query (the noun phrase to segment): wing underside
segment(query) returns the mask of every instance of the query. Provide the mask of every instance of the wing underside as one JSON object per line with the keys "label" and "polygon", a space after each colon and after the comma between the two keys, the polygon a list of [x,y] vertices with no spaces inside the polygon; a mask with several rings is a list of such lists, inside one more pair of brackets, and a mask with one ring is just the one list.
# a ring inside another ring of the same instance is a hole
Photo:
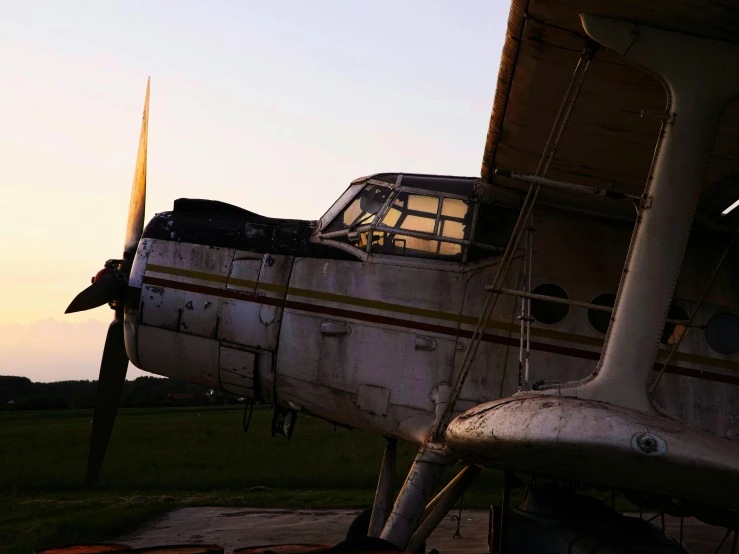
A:
{"label": "wing underside", "polygon": [[[496,167],[533,175],[586,40],[578,14],[586,12],[728,41],[737,40],[735,31],[739,26],[739,9],[730,1],[686,3],[660,1],[614,0],[595,3],[582,0],[513,0],[481,170],[484,182],[525,189],[527,184],[493,175]],[[547,176],[552,179],[599,187],[616,192],[641,195],[647,182],[654,153],[659,143],[663,115],[670,110],[670,91],[658,78],[627,62],[619,55],[601,48],[596,54]],[[735,102],[728,106],[717,128],[717,134],[706,172],[700,214],[714,218],[739,196],[739,118],[739,104]],[[568,207],[615,217],[634,219],[635,211],[628,203],[608,202],[564,192],[546,190],[542,200]]]}

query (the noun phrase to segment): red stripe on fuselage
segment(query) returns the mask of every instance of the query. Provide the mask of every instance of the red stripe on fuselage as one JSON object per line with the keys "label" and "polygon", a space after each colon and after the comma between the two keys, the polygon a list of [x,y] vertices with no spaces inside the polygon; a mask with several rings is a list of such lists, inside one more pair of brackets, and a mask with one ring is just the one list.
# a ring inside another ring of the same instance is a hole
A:
{"label": "red stripe on fuselage", "polygon": [[[221,289],[189,283],[168,280],[149,276],[144,276],[143,284],[158,286],[261,304],[265,304],[314,313],[382,324],[409,329],[419,330],[463,338],[472,338],[473,331],[417,321],[397,318],[303,302],[275,298],[227,289]],[[531,342],[531,348],[539,351],[583,359],[597,360],[601,357],[599,352],[538,342]],[[739,377],[717,373],[680,367],[670,365],[664,372],[718,382],[739,385]],[[510,346],[518,346],[521,341],[517,338],[485,333],[483,337],[483,341]],[[656,363],[653,370],[658,371],[662,369],[662,364]]]}

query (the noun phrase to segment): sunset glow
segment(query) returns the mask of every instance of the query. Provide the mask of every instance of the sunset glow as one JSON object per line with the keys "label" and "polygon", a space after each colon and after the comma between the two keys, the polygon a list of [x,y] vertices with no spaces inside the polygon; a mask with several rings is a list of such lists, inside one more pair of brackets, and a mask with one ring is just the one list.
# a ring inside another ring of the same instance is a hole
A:
{"label": "sunset glow", "polygon": [[0,24],[0,66],[6,85],[0,92],[0,281],[4,290],[0,324],[9,331],[0,335],[1,373],[47,380],[68,377],[69,360],[85,365],[79,373],[95,378],[101,345],[98,338],[75,342],[74,348],[58,349],[58,371],[32,369],[35,351],[18,347],[23,330],[43,320],[46,338],[90,319],[108,324],[112,315],[107,307],[64,317],[64,308],[109,258],[120,256],[147,76],[151,76],[147,217],[170,208],[177,197],[205,197],[229,202],[269,216],[311,219],[319,217],[355,177],[384,170],[478,176],[507,17],[507,3],[471,1],[460,4],[415,2],[319,3],[196,2],[60,3],[39,1],[6,4]]}

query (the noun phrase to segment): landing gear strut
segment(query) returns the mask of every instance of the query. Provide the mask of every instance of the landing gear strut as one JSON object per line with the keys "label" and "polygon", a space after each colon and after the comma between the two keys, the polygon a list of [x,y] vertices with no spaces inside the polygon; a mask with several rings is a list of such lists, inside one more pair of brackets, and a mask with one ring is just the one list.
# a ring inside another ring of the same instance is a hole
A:
{"label": "landing gear strut", "polygon": [[[434,499],[429,502],[434,488],[437,484],[446,466],[455,462],[433,444],[426,445],[420,449],[394,504],[391,512],[386,516],[392,497],[392,487],[395,471],[395,458],[396,442],[388,439],[374,503],[366,533],[370,539],[377,537],[408,552],[424,553],[426,540],[451,508],[456,503],[472,481],[480,473],[480,468],[473,466],[464,467],[459,473]],[[362,513],[355,521],[359,529],[360,518],[367,518],[366,513]]]}

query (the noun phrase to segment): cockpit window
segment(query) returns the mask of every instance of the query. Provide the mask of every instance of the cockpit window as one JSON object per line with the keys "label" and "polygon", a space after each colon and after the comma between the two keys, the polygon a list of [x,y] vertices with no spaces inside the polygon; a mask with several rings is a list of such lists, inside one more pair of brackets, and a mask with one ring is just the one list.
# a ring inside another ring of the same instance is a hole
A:
{"label": "cockpit window", "polygon": [[438,197],[410,194],[402,191],[395,199],[382,221],[385,226],[431,234],[435,232],[439,201]]}
{"label": "cockpit window", "polygon": [[329,224],[325,230],[327,232],[332,232],[344,230],[352,230],[362,225],[370,224],[383,206],[391,191],[389,188],[375,185],[369,185],[364,188],[342,212]]}
{"label": "cockpit window", "polygon": [[468,214],[470,214],[470,207],[468,202],[463,200],[450,198],[444,198],[440,217],[438,234],[442,236],[457,239],[466,239],[468,223]]}
{"label": "cockpit window", "polygon": [[469,225],[473,206],[465,200],[400,192],[394,200],[373,235],[372,252],[385,254],[462,261],[463,244],[440,240],[434,237],[442,237],[462,241],[467,240],[469,236]]}
{"label": "cockpit window", "polygon": [[435,190],[427,194],[411,189],[387,187],[375,183],[364,186],[321,232],[322,237],[335,243],[340,242],[367,253],[424,258],[460,262],[464,262],[471,242],[473,216],[477,205],[475,201],[449,195]]}

